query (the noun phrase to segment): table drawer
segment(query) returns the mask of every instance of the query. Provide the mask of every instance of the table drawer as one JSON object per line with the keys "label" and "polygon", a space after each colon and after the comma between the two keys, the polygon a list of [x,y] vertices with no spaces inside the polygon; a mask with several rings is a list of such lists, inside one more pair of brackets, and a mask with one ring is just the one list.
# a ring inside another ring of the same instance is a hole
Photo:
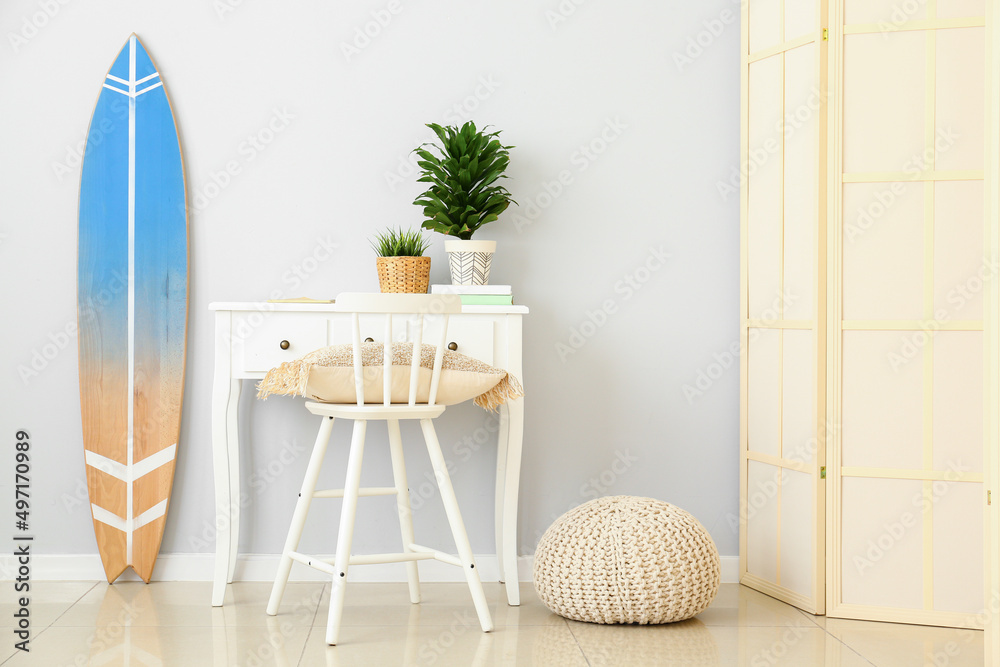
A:
{"label": "table drawer", "polygon": [[[366,341],[370,339],[375,342],[382,343],[385,335],[385,316],[381,314],[360,314],[359,319],[361,341]],[[330,345],[348,344],[352,343],[353,328],[352,317],[348,315],[339,315],[330,320]],[[406,323],[404,316],[398,315],[393,317],[393,340],[401,340],[405,337]]]}
{"label": "table drawer", "polygon": [[[451,316],[449,320],[446,345],[453,343],[457,346],[457,352],[472,357],[490,365],[494,365],[494,323],[492,319],[470,316]],[[432,344],[436,344],[440,333],[441,317],[426,317],[424,327],[423,342]]]}
{"label": "table drawer", "polygon": [[[494,320],[485,318],[465,316],[452,316],[449,320],[448,336],[445,344],[456,343],[457,351],[492,365],[494,357]],[[361,315],[360,320],[362,340],[370,338],[377,342],[383,342],[384,334],[384,315]],[[330,327],[330,344],[350,343],[352,327],[350,317],[333,318]],[[396,316],[393,320],[393,339],[397,341],[413,339],[412,330],[416,323],[414,317]],[[442,318],[434,315],[424,316],[424,329],[422,342],[426,344],[437,344]]]}
{"label": "table drawer", "polygon": [[252,372],[266,371],[284,362],[294,360],[312,351],[327,345],[327,319],[310,314],[283,313],[270,315],[255,327],[241,327],[239,321],[235,322],[234,331],[248,330],[243,340],[243,367],[245,371]]}

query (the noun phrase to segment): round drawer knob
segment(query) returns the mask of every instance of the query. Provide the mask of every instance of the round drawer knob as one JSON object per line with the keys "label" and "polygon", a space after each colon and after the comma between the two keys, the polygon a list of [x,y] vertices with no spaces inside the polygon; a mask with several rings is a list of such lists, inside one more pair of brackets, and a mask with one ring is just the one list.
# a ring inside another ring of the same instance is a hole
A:
{"label": "round drawer knob", "polygon": [[455,342],[450,342],[447,346],[449,350],[453,351],[457,351],[459,345]]}
{"label": "round drawer knob", "polygon": [[288,340],[283,340],[279,343],[279,347],[283,350],[288,350],[290,346],[290,344]]}
{"label": "round drawer knob", "polygon": [[374,339],[370,337],[367,337],[364,342],[367,343],[373,343],[374,341]]}

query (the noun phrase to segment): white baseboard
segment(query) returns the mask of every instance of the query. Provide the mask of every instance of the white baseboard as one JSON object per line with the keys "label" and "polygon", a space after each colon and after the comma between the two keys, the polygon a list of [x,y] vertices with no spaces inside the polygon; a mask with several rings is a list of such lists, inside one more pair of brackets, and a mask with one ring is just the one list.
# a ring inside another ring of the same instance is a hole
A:
{"label": "white baseboard", "polygon": [[[98,554],[51,555],[31,555],[31,581],[98,581],[106,579]],[[214,569],[214,554],[168,554],[158,556],[153,576],[153,581],[212,581]],[[243,554],[238,558],[234,581],[272,581],[277,567],[278,556],[273,554]],[[404,564],[356,566],[349,571],[351,581],[366,582],[405,582]],[[464,575],[457,567],[429,560],[419,562],[421,580],[429,582],[465,582]],[[476,560],[483,581],[498,581],[499,575],[496,555],[477,555]],[[722,583],[738,583],[738,556],[722,556],[721,561]],[[294,564],[290,581],[324,581],[328,578],[320,572],[299,564]],[[12,581],[18,573],[13,556],[7,555],[0,558],[0,580]],[[526,582],[532,581],[532,556],[519,556],[518,561],[518,580]],[[118,581],[140,581],[130,568]]]}

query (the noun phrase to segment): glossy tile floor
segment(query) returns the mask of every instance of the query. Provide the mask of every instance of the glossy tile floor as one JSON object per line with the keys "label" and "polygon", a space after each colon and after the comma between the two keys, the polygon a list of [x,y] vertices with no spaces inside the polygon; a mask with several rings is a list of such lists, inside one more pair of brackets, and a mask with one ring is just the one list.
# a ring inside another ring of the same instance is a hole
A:
{"label": "glossy tile floor", "polygon": [[203,665],[278,666],[406,666],[539,665],[544,666],[657,665],[770,667],[776,665],[843,665],[853,667],[983,666],[982,632],[816,618],[735,583],[724,586],[710,608],[691,621],[662,626],[603,626],[572,622],[550,613],[538,600],[530,584],[522,584],[522,606],[507,607],[499,584],[487,585],[496,631],[482,634],[464,584],[423,584],[423,603],[410,605],[405,584],[350,584],[339,647],[326,647],[324,637],[330,585],[305,583],[289,584],[280,615],[270,618],[263,612],[271,585],[264,583],[231,584],[223,608],[210,607],[210,583],[107,583],[33,583],[31,653],[14,650],[12,595],[0,598],[0,628],[4,637],[0,658],[3,667],[118,666],[198,667]]}

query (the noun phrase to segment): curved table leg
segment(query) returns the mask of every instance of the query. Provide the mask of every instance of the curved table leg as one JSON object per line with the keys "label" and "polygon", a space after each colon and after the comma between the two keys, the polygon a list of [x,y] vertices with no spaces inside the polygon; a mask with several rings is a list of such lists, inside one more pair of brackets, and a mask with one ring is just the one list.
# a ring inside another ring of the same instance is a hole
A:
{"label": "curved table leg", "polygon": [[230,509],[229,518],[229,550],[227,556],[227,583],[232,583],[237,559],[239,541],[241,498],[239,447],[238,409],[242,386],[242,380],[232,380],[231,385],[227,413],[227,448],[230,496],[229,505]]}
{"label": "curved table leg", "polygon": [[500,584],[506,582],[504,565],[503,536],[504,496],[506,481],[506,471],[507,453],[509,441],[509,406],[505,404],[499,408],[499,425],[497,445],[497,459],[495,501],[495,539],[497,560]]}
{"label": "curved table leg", "polygon": [[518,573],[517,564],[517,518],[519,482],[523,434],[524,398],[509,403],[508,414],[508,431],[503,510],[503,568],[506,575],[505,584],[509,605],[519,605]]}
{"label": "curved table leg", "polygon": [[212,438],[215,493],[215,526],[216,546],[213,577],[212,606],[222,606],[229,572],[229,562],[231,550],[231,474],[230,476],[228,417],[233,389],[232,385],[240,383],[229,378],[227,372],[224,377],[216,376],[213,390],[212,413]]}

